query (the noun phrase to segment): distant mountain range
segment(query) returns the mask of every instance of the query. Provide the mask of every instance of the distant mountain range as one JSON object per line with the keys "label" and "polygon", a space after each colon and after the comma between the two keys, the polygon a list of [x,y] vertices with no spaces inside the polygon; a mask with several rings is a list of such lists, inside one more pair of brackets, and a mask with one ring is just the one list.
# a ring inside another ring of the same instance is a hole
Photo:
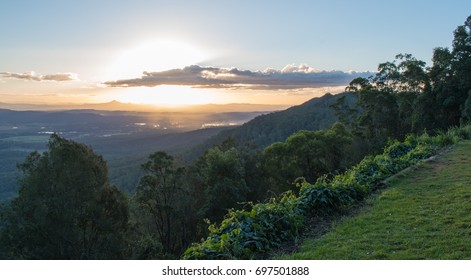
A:
{"label": "distant mountain range", "polygon": [[122,103],[115,100],[105,103],[72,104],[24,104],[4,103],[0,102],[0,108],[4,109],[17,110],[51,111],[78,110],[88,110],[121,111],[148,112],[199,112],[210,113],[233,112],[275,111],[280,110],[287,109],[290,105],[277,105],[255,104],[236,103],[230,104],[214,104],[194,105],[175,107],[168,107],[153,105]]}

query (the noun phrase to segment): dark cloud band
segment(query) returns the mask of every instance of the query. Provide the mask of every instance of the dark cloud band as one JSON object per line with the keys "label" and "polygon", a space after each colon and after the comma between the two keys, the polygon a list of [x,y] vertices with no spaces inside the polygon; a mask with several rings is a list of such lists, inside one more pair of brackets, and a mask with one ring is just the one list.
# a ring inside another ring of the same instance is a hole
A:
{"label": "dark cloud band", "polygon": [[103,82],[107,87],[153,87],[163,85],[178,85],[205,88],[242,88],[251,89],[280,90],[310,88],[315,88],[346,85],[355,78],[360,77],[367,77],[373,74],[369,72],[318,71],[304,65],[297,66],[289,65],[281,70],[268,69],[263,71],[258,71],[240,70],[236,68],[229,68],[204,67],[196,65],[192,65],[181,69],[175,69],[159,72],[144,72],[142,77],[138,78]]}

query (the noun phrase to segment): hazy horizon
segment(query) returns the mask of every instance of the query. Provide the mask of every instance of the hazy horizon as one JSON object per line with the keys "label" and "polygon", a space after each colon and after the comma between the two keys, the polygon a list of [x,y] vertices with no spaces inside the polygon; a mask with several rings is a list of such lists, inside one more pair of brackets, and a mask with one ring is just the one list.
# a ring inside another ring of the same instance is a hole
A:
{"label": "hazy horizon", "polygon": [[0,12],[0,34],[2,38],[0,49],[0,102],[49,105],[106,103],[115,100],[123,103],[144,104],[161,107],[176,107],[190,105],[243,103],[293,106],[327,93],[340,93],[353,78],[370,76],[381,62],[391,61],[397,53],[409,53],[430,64],[433,47],[450,47],[451,31],[463,21],[471,7],[471,2],[458,0],[445,2],[409,1],[380,2],[322,1],[269,2],[265,1],[225,1],[221,4],[210,1],[137,1],[132,2],[86,1],[47,1],[31,2],[26,5],[17,1],[5,1]]}
{"label": "hazy horizon", "polygon": [[215,103],[197,104],[175,104],[177,105],[134,103],[130,102],[126,103],[115,100],[105,102],[85,103],[20,103],[22,102],[16,103],[0,102],[0,109],[3,109],[19,111],[55,111],[78,110],[118,111],[139,112],[182,112],[193,113],[204,112],[208,113],[215,112],[254,112],[258,111],[263,112],[267,112],[283,110],[299,104],[266,104],[244,103],[223,103],[219,104]]}

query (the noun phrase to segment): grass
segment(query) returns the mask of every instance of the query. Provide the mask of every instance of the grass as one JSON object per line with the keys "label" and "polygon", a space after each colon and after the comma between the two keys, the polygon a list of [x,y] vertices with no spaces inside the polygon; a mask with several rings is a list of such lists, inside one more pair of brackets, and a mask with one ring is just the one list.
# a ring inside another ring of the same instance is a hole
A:
{"label": "grass", "polygon": [[369,199],[364,207],[357,216],[344,218],[335,224],[330,232],[320,237],[305,240],[302,244],[299,251],[290,255],[283,255],[281,259],[436,259],[471,259],[471,141],[464,141],[454,146],[451,151],[419,166],[391,180],[391,187]]}

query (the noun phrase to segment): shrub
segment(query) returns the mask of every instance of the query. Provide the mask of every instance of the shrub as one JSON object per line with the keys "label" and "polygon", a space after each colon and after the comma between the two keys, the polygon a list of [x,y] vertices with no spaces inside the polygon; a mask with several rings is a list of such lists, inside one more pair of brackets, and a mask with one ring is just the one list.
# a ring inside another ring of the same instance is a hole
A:
{"label": "shrub", "polygon": [[210,233],[207,239],[201,244],[195,244],[186,251],[183,255],[183,259],[252,259],[263,253],[267,253],[273,248],[279,247],[282,243],[293,238],[299,234],[303,226],[302,220],[303,216],[297,205],[298,201],[295,196],[290,193],[285,193],[279,201],[273,199],[267,203],[261,203],[253,205],[250,211],[244,210],[230,211],[219,227],[212,225],[209,227]]}

